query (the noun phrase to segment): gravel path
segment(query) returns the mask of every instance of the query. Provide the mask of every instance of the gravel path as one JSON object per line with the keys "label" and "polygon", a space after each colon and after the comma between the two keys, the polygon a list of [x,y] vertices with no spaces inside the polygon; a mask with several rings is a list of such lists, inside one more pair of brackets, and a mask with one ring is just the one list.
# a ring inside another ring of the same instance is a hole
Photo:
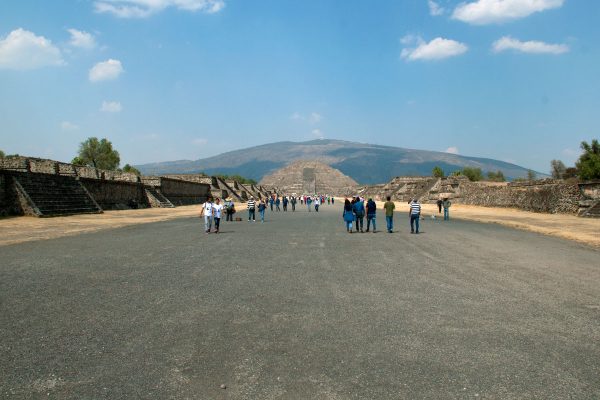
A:
{"label": "gravel path", "polygon": [[[114,399],[119,398],[222,399],[378,399],[403,398],[600,399],[600,250],[573,242],[495,225],[464,221],[424,220],[421,235],[410,235],[406,214],[396,214],[396,233],[346,234],[340,208],[323,206],[322,212],[267,213],[267,223],[225,222],[220,235],[205,235],[198,217],[132,226],[69,237],[5,246],[0,249],[0,398]],[[385,222],[381,214],[377,219],[382,229]]]}

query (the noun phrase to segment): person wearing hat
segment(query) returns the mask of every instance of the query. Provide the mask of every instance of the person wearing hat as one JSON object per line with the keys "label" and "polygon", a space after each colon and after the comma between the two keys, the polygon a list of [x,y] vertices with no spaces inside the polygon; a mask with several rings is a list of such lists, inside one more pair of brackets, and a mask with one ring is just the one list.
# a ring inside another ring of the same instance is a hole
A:
{"label": "person wearing hat", "polygon": [[231,198],[229,196],[226,200],[224,205],[225,209],[226,217],[226,221],[233,221],[233,215],[235,212],[234,204]]}
{"label": "person wearing hat", "polygon": [[255,221],[255,211],[256,203],[253,196],[251,196],[247,203],[248,215],[248,220],[250,223],[251,219],[254,223]]}

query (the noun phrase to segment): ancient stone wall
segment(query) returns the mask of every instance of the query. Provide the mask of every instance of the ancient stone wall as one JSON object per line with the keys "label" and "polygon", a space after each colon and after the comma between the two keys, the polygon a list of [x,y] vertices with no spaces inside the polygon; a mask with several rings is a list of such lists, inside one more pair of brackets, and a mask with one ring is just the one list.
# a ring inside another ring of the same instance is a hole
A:
{"label": "ancient stone wall", "polygon": [[199,204],[205,202],[209,195],[211,186],[205,183],[200,183],[176,179],[161,177],[143,177],[142,182],[146,185],[152,186],[160,190],[161,193],[175,205],[182,205]]}
{"label": "ancient stone wall", "polygon": [[22,210],[20,208],[18,200],[17,195],[14,188],[12,176],[9,174],[0,172],[0,216],[15,215],[22,214]]}
{"label": "ancient stone wall", "polygon": [[106,210],[114,210],[134,208],[145,208],[150,206],[146,197],[143,184],[134,182],[117,181],[103,180],[87,178],[80,178],[80,181],[99,205]]}

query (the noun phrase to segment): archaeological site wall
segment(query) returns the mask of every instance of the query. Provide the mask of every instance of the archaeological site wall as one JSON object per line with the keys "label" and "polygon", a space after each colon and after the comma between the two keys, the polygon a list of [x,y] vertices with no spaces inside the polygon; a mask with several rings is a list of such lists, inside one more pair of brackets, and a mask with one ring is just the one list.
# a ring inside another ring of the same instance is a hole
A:
{"label": "archaeological site wall", "polygon": [[150,206],[144,190],[144,185],[138,182],[134,182],[110,180],[103,180],[88,178],[80,178],[81,182],[99,205],[105,210],[116,210],[136,208],[145,208]]}
{"label": "archaeological site wall", "polygon": [[178,179],[159,177],[144,177],[142,180],[144,184],[152,186],[160,190],[161,194],[165,196],[173,205],[184,205],[199,204],[205,202],[210,194],[210,185],[205,183],[191,182]]}

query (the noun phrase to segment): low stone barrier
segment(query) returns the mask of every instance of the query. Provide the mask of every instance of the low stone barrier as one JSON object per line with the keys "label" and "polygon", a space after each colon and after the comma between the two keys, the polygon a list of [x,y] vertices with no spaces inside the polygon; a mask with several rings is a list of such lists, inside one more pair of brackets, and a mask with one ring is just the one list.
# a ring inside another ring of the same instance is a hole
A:
{"label": "low stone barrier", "polygon": [[136,208],[145,208],[150,206],[146,197],[143,183],[109,180],[103,180],[88,178],[80,178],[80,181],[100,206],[105,210],[112,210]]}

